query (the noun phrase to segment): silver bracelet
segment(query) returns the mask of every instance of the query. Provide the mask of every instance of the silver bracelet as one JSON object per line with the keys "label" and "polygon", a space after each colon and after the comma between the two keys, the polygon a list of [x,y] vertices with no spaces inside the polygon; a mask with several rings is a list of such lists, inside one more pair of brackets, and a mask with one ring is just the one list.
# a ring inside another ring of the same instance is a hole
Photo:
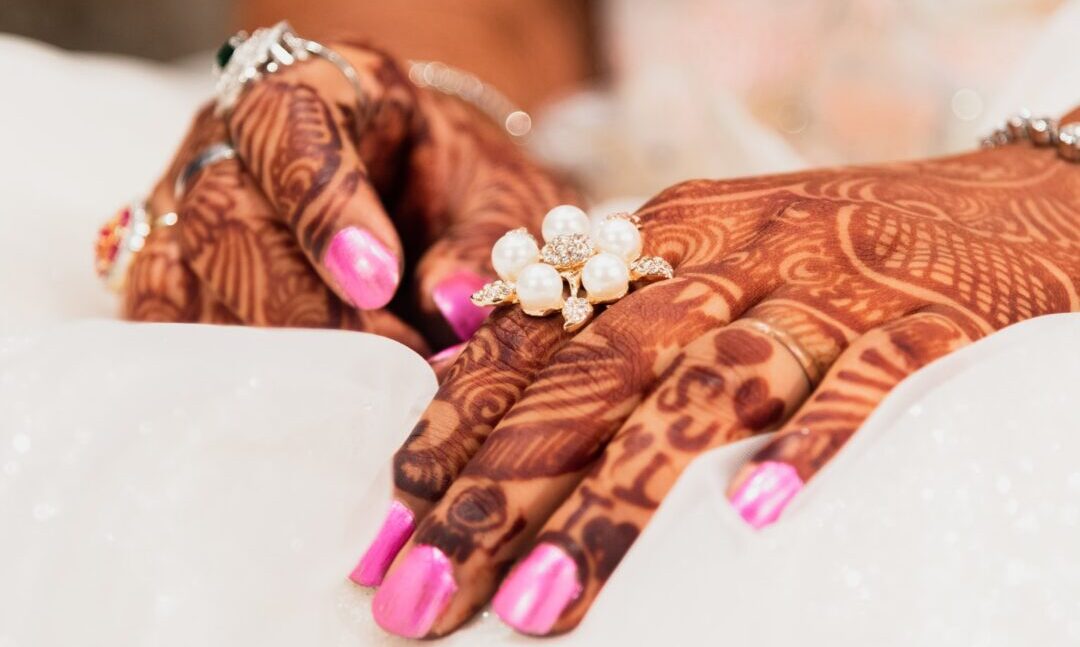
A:
{"label": "silver bracelet", "polygon": [[1004,127],[995,130],[980,142],[983,148],[994,148],[1018,142],[1029,141],[1037,147],[1054,147],[1061,158],[1071,162],[1080,162],[1080,122],[1073,122],[1059,126],[1056,120],[1048,117],[1032,117],[1028,111],[1024,110],[1008,118]]}

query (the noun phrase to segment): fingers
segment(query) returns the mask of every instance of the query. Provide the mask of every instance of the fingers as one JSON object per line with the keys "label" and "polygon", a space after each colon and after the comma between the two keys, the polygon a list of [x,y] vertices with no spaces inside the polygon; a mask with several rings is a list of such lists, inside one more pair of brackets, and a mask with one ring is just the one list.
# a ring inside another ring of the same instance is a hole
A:
{"label": "fingers", "polygon": [[123,317],[130,320],[153,322],[190,322],[228,324],[240,323],[238,319],[222,304],[202,288],[199,279],[182,260],[180,245],[176,237],[175,228],[167,228],[154,231],[147,237],[145,245],[138,253],[132,263],[124,286]]}
{"label": "fingers", "polygon": [[[419,525],[412,540],[404,547],[373,601],[374,618],[388,631],[408,636],[441,635],[457,627],[490,598],[500,577],[523,547],[601,453],[607,441],[643,397],[643,393],[690,340],[727,322],[734,307],[706,283],[686,277],[655,284],[618,302],[556,353],[486,440],[438,504]],[[430,586],[448,594],[445,599],[422,596]]]}
{"label": "fingers", "polygon": [[400,284],[403,255],[401,243],[350,139],[347,125],[353,118],[343,106],[355,105],[356,97],[339,104],[316,86],[306,82],[290,81],[286,72],[251,86],[228,119],[229,132],[240,156],[275,210],[294,233],[302,250],[326,282],[348,303],[365,310],[382,308],[390,302]]}
{"label": "fingers", "polygon": [[810,386],[800,365],[773,337],[737,323],[700,337],[681,352],[643,403],[624,423],[589,474],[543,526],[531,551],[507,576],[493,599],[493,609],[505,622],[520,632],[536,635],[563,632],[576,626],[681,472],[701,452],[776,426],[806,397]]}
{"label": "fingers", "polygon": [[427,360],[435,373],[440,384],[444,381],[452,365],[462,353],[467,343],[462,341],[461,343],[448,347],[429,357]]}
{"label": "fingers", "polygon": [[418,333],[389,313],[357,311],[343,303],[311,267],[290,229],[280,220],[238,160],[218,161],[195,176],[180,206],[178,223],[185,259],[211,292],[245,322],[252,325],[302,327],[323,327],[362,330],[394,338],[421,352],[426,352],[426,345]]}
{"label": "fingers", "polygon": [[393,459],[394,497],[384,524],[350,576],[353,581],[363,586],[379,585],[397,553],[415,530],[416,524],[441,498],[499,421],[520,397],[526,387],[568,336],[554,319],[532,319],[516,309],[499,314],[476,334],[448,369],[432,402]]}
{"label": "fingers", "polygon": [[[496,276],[489,261],[492,247],[503,234],[516,227],[527,226],[537,230],[536,223],[547,210],[547,202],[528,204],[523,199],[514,204],[488,204],[464,216],[444,231],[436,242],[427,250],[417,266],[417,284],[419,292],[421,312],[430,318],[436,317],[442,324],[430,326],[434,336],[446,345],[468,340],[485,321],[493,308],[477,306],[470,301],[471,295]],[[506,194],[505,199],[508,203],[512,197]]]}
{"label": "fingers", "polygon": [[776,437],[737,473],[729,488],[729,496],[738,513],[754,528],[761,528],[775,521],[789,502],[802,488],[841,448],[894,386],[916,370],[966,344],[970,339],[964,328],[945,315],[927,312],[905,317],[870,331],[857,340],[839,357],[813,395],[778,433]]}
{"label": "fingers", "polygon": [[[448,344],[469,339],[489,314],[490,308],[476,307],[469,299],[470,295],[495,276],[490,260],[492,248],[498,239],[509,230],[524,227],[538,233],[543,216],[555,205],[581,202],[576,193],[535,164],[500,132],[491,133],[477,125],[476,114],[456,102],[435,100],[426,96],[421,103],[428,135],[413,150],[416,202],[447,209],[449,213],[428,217],[431,222],[448,224],[433,233],[436,239],[420,259],[416,273],[420,310],[426,315],[434,315],[442,324],[431,328],[433,333],[450,332],[442,341]],[[461,187],[459,199],[445,205],[446,186]]]}

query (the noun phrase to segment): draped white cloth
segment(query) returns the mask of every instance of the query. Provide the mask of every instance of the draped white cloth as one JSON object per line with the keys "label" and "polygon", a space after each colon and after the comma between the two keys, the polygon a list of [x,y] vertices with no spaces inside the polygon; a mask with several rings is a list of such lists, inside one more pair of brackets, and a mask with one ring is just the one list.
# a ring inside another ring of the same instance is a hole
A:
{"label": "draped white cloth", "polygon": [[[181,326],[138,326],[108,321],[114,304],[92,277],[91,241],[101,220],[157,176],[209,85],[203,76],[119,59],[64,55],[21,39],[0,38],[7,80],[0,106],[0,287],[0,646],[394,644],[373,626],[366,608],[368,597],[344,579],[377,524],[388,489],[387,460],[434,389],[433,377],[422,360],[393,342],[367,335],[322,331],[274,331]],[[1080,642],[1080,482],[1076,387],[1080,382],[1080,315],[1062,315],[1016,326],[936,364],[899,387],[836,462],[812,483],[777,525],[755,536],[727,509],[721,493],[733,469],[762,439],[711,452],[693,464],[614,577],[579,630],[553,642],[574,645],[727,642],[881,645],[940,644],[1017,645]],[[1062,112],[1076,69],[1057,64],[1054,76],[1009,86],[1035,108]],[[1075,60],[1075,5],[1023,69],[1043,70],[1037,62]],[[447,642],[467,646],[515,639],[495,619],[484,617]],[[777,144],[770,157],[742,167],[758,172],[801,161]],[[740,142],[739,106],[732,104],[718,138]]]}

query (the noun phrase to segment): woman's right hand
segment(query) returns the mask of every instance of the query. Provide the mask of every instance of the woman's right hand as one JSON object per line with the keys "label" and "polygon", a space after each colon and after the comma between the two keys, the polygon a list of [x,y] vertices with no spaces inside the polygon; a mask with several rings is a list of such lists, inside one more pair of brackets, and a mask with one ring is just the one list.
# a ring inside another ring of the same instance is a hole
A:
{"label": "woman's right hand", "polygon": [[[574,191],[538,166],[491,119],[460,100],[415,87],[399,64],[372,48],[337,44],[333,48],[356,68],[364,94],[360,101],[340,70],[318,59],[289,67],[251,84],[228,115],[219,118],[209,105],[199,113],[176,158],[149,198],[151,213],[177,212],[176,226],[154,229],[130,270],[124,296],[124,314],[129,319],[342,328],[368,331],[392,337],[422,352],[468,339],[488,313],[467,299],[491,274],[488,255],[495,240],[509,228],[536,226],[549,207],[577,199]],[[212,144],[231,141],[238,156],[211,164],[189,178],[184,196],[174,196],[175,179],[193,158]]]}
{"label": "woman's right hand", "polygon": [[[351,577],[361,585],[381,585],[371,604],[376,621],[390,632],[411,637],[433,637],[451,633],[491,599],[495,613],[520,632],[543,635],[566,631],[577,625],[685,467],[703,452],[766,430],[779,432],[734,478],[729,494],[733,508],[754,528],[773,522],[804,484],[822,470],[895,384],[919,368],[969,342],[1013,323],[1044,314],[1080,310],[1080,165],[1062,160],[1052,149],[1019,143],[946,159],[725,181],[692,181],[667,189],[639,210],[645,254],[663,257],[674,267],[675,277],[632,292],[609,306],[577,333],[566,333],[559,317],[531,318],[514,305],[497,314],[470,341],[393,461],[394,498],[383,526]],[[1064,121],[1080,121],[1080,110]]]}

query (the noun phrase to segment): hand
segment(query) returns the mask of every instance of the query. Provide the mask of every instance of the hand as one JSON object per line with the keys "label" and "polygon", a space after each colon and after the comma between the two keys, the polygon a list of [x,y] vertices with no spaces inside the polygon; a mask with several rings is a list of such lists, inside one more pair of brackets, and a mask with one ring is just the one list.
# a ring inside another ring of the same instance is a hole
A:
{"label": "hand", "polygon": [[[392,337],[418,350],[456,343],[471,336],[488,312],[469,303],[468,297],[485,279],[491,245],[508,228],[535,225],[550,206],[577,198],[571,189],[540,168],[487,117],[459,100],[414,87],[395,61],[367,47],[334,46],[356,68],[365,94],[360,100],[339,69],[318,59],[288,68],[252,84],[225,120],[208,107],[200,113],[172,165],[152,194],[150,206],[154,213],[178,212],[176,226],[154,230],[133,265],[125,294],[124,315],[137,320],[222,322],[257,325],[326,327],[364,330]],[[218,141],[232,141],[239,157],[209,165],[190,179],[178,205],[172,192],[176,176],[201,150]]]}
{"label": "hand", "polygon": [[786,503],[835,453],[894,384],[934,359],[1006,325],[1043,314],[1080,309],[1080,167],[1026,143],[933,161],[739,180],[687,182],[665,191],[640,210],[646,254],[663,256],[674,264],[677,277],[631,292],[574,335],[562,332],[559,317],[529,318],[515,308],[502,309],[479,331],[450,370],[434,400],[394,459],[394,500],[386,522],[352,576],[355,582],[381,586],[373,601],[374,618],[388,631],[407,636],[438,636],[453,631],[493,597],[495,612],[520,632],[543,635],[575,627],[686,465],[704,451],[761,432],[781,429],[775,440],[738,476],[730,495],[737,511],[756,528],[774,519]]}

